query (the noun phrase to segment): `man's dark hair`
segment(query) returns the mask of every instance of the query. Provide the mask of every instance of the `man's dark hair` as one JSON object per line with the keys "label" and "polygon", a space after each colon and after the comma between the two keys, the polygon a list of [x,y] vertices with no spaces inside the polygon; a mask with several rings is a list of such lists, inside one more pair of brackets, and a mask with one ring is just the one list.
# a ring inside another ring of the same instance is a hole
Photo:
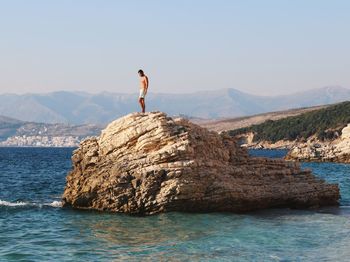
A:
{"label": "man's dark hair", "polygon": [[138,72],[138,73],[143,75],[144,73],[142,69],[141,68]]}

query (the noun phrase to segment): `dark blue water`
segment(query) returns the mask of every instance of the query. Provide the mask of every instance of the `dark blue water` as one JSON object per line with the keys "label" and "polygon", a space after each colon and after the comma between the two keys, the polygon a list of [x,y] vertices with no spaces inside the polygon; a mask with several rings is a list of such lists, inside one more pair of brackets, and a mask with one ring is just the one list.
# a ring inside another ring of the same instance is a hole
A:
{"label": "dark blue water", "polygon": [[[70,158],[72,149],[26,148],[0,148],[0,261],[110,261],[129,260],[222,261],[350,261],[350,165],[327,163],[307,163],[302,166],[314,169],[314,173],[328,181],[340,183],[342,197],[341,208],[326,208],[315,211],[307,211],[283,209],[268,210],[246,214],[196,214],[170,213],[147,217],[134,217],[125,215],[66,209],[59,207],[59,201],[65,182],[65,177],[71,166]],[[251,151],[251,155],[260,155],[272,157],[280,157],[284,155],[284,151]]]}

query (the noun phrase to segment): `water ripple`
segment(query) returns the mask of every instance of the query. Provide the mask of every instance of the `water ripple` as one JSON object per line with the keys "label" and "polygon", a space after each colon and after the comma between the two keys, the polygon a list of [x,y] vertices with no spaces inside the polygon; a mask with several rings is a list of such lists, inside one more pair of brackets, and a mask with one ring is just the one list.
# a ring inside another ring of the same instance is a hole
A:
{"label": "water ripple", "polygon": [[[61,206],[60,198],[65,182],[65,176],[71,166],[70,157],[72,149],[0,149],[0,261],[153,261],[157,260],[186,261],[347,261],[350,256],[350,196],[349,165],[322,163],[307,163],[302,166],[312,168],[317,175],[331,182],[340,183],[343,199],[341,208],[329,207],[313,211],[282,209],[274,209],[242,214],[219,213],[201,214],[170,213],[147,217],[139,217],[91,211],[81,211],[64,208],[56,208]],[[276,152],[275,156],[279,157],[282,152]]]}

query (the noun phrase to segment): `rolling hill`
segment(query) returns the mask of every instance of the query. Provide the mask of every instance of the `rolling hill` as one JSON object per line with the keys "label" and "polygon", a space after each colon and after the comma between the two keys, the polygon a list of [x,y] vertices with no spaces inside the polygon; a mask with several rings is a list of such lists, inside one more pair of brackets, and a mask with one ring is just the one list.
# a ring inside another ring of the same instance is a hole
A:
{"label": "rolling hill", "polygon": [[301,114],[280,119],[274,121],[270,119],[262,123],[228,131],[231,136],[235,136],[254,133],[253,142],[267,141],[273,143],[280,141],[305,141],[311,137],[315,137],[320,141],[337,139],[341,135],[341,131],[350,121],[350,101],[347,101],[307,112]]}

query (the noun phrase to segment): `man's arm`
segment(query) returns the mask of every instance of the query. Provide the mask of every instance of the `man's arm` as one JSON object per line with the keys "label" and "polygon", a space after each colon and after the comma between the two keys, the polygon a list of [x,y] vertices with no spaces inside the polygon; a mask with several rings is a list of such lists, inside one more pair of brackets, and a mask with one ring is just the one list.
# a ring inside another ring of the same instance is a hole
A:
{"label": "man's arm", "polygon": [[147,94],[148,89],[149,85],[149,81],[147,76],[145,76],[145,84],[146,82],[145,89],[145,93]]}
{"label": "man's arm", "polygon": [[145,76],[146,82],[146,89],[148,89],[149,85],[149,80],[147,76]]}

